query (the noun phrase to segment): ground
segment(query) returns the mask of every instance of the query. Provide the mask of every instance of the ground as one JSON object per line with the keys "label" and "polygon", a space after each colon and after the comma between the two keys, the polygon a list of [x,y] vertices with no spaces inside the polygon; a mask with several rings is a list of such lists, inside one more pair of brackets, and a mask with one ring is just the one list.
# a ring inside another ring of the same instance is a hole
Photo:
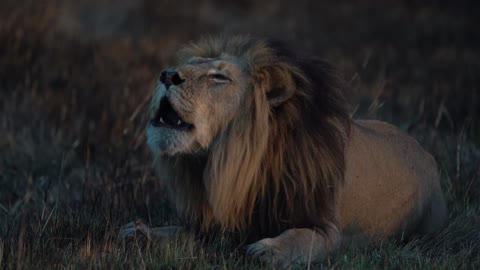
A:
{"label": "ground", "polygon": [[153,175],[150,155],[145,144],[145,108],[160,70],[174,63],[175,50],[181,45],[208,33],[246,33],[284,39],[301,51],[309,51],[335,64],[342,72],[351,87],[349,98],[355,118],[374,118],[394,123],[416,138],[437,160],[449,209],[449,224],[440,234],[403,241],[388,241],[377,247],[348,247],[339,254],[311,267],[323,269],[480,269],[480,96],[480,6],[477,1],[372,1],[298,1],[248,0],[229,2],[216,0],[194,1],[113,0],[89,1],[20,1],[4,0],[0,5],[0,268],[96,268],[189,268],[245,268],[270,268],[245,256],[241,247],[236,247],[220,236],[207,245],[188,237],[171,242],[155,243],[147,247],[133,244],[124,245],[116,239],[120,226],[139,217],[151,225],[176,225],[178,220],[167,201],[159,180]]}

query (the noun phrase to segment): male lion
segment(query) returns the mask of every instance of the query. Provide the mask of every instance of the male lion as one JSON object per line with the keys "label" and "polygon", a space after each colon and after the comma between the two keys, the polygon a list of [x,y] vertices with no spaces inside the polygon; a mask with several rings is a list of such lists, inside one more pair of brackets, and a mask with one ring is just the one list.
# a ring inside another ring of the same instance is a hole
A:
{"label": "male lion", "polygon": [[[414,139],[395,127],[383,122],[354,120],[350,117],[344,95],[345,83],[326,62],[300,55],[275,42],[243,36],[207,38],[180,51],[180,65],[163,70],[154,94],[150,112],[151,120],[147,129],[147,142],[155,157],[155,168],[161,180],[165,182],[177,211],[190,225],[205,233],[215,227],[227,231],[246,232],[252,243],[246,247],[247,253],[264,260],[271,260],[286,265],[295,261],[305,262],[318,260],[337,250],[342,240],[359,237],[376,240],[419,233],[430,233],[439,230],[446,220],[446,208],[435,161]],[[121,235],[128,238],[140,230],[149,236],[168,237],[176,233],[175,227],[150,228],[138,222],[122,228]]]}

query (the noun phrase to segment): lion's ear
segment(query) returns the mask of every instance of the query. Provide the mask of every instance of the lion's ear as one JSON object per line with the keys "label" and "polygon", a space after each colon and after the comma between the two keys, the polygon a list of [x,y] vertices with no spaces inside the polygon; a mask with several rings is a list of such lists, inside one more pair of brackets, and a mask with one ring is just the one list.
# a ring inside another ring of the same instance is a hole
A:
{"label": "lion's ear", "polygon": [[278,106],[285,102],[293,96],[296,90],[297,85],[296,84],[292,72],[288,68],[281,66],[276,66],[269,68],[268,72],[269,78],[269,86],[266,92],[268,102],[274,107]]}

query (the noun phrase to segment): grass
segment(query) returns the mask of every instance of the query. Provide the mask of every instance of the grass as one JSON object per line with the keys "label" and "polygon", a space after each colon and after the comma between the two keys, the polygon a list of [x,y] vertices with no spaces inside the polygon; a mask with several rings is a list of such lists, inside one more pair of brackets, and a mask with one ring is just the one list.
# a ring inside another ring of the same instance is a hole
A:
{"label": "grass", "polygon": [[228,3],[213,0],[190,3],[186,1],[56,1],[6,1],[0,3],[0,269],[63,268],[72,269],[165,268],[232,269],[272,268],[244,256],[241,249],[220,236],[207,246],[187,236],[174,242],[155,243],[148,248],[117,242],[117,234],[120,226],[139,217],[152,225],[171,225],[179,223],[165,197],[165,192],[151,170],[151,159],[144,142],[145,108],[159,70],[171,64],[175,51],[180,45],[205,33],[238,32],[279,37],[325,58],[336,64],[351,84],[350,98],[356,117],[382,119],[396,124],[411,134],[437,158],[442,177],[442,186],[448,200],[450,223],[439,235],[419,237],[407,242],[385,241],[380,247],[348,247],[337,255],[312,267],[322,269],[480,269],[480,120],[478,116],[480,105],[480,39],[477,16],[479,7],[474,0],[451,4],[440,0],[422,4],[405,1],[384,4],[371,1],[322,4],[303,1],[285,2],[280,6],[269,0]]}

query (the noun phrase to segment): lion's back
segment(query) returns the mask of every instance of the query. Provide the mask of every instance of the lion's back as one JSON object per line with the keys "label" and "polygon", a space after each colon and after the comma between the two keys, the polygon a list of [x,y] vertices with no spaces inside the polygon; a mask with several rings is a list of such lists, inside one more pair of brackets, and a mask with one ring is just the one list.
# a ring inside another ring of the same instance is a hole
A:
{"label": "lion's back", "polygon": [[[368,234],[386,237],[407,234],[417,230],[425,222],[423,218],[432,212],[440,212],[435,219],[444,219],[444,209],[430,209],[436,207],[445,208],[443,196],[441,191],[436,163],[432,156],[428,153],[411,137],[398,128],[380,121],[361,120],[363,121],[353,121],[351,133],[346,152],[346,166],[345,182],[340,192],[339,202],[341,227],[345,230],[359,230]],[[427,232],[431,228],[419,229]],[[433,201],[437,201],[434,205]]]}

